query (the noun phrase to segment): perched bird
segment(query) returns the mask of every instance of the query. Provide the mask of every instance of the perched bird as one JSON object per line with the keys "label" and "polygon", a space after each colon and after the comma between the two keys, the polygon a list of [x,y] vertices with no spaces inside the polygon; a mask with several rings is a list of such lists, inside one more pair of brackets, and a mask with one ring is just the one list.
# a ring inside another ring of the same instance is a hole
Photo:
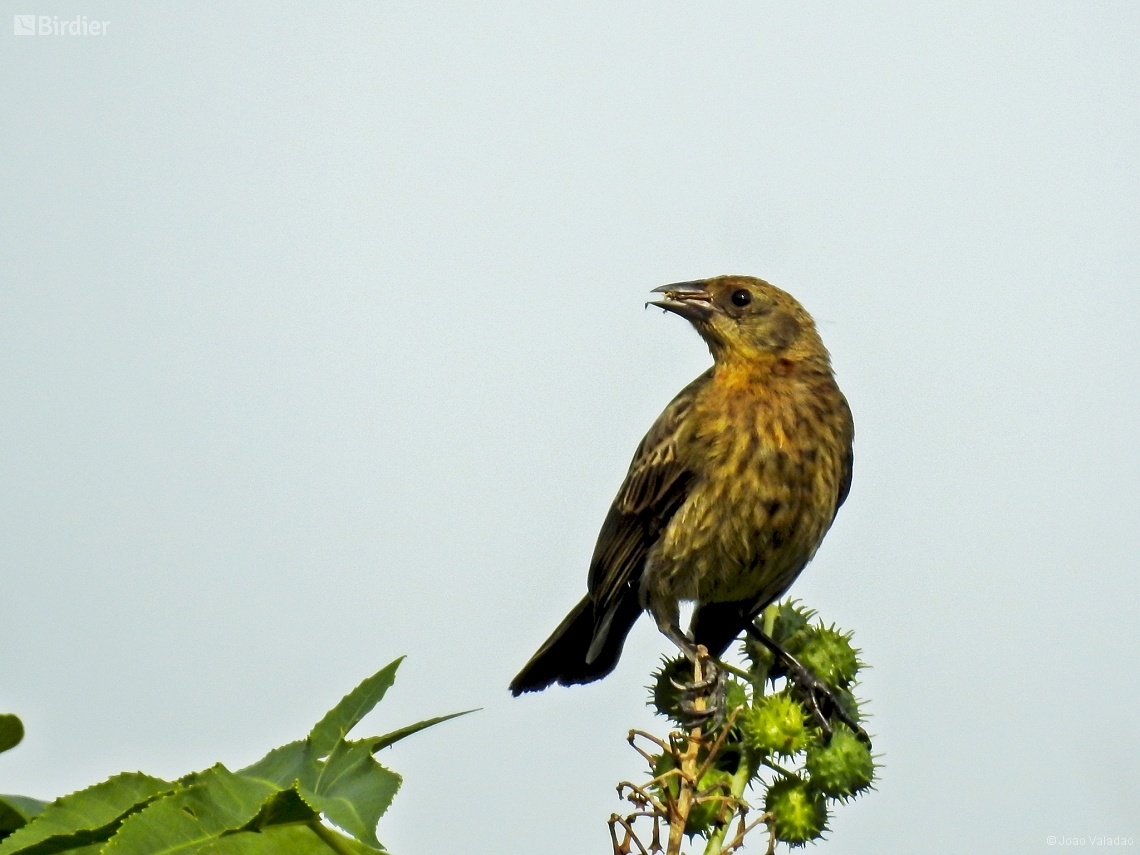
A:
{"label": "perched bird", "polygon": [[[653,304],[688,319],[709,346],[715,364],[675,396],[638,446],[625,479],[602,526],[589,569],[587,593],[509,685],[513,694],[597,680],[614,670],[628,632],[643,610],[650,612],[660,630],[692,659],[699,644],[718,657],[760,610],[783,594],[813,557],[850,489],[854,427],[850,409],[834,378],[829,357],[810,315],[791,295],[762,280],[743,276],[723,276],[706,280],[667,285],[653,290],[664,297]],[[688,600],[696,604],[688,636],[680,628],[680,604]]]}

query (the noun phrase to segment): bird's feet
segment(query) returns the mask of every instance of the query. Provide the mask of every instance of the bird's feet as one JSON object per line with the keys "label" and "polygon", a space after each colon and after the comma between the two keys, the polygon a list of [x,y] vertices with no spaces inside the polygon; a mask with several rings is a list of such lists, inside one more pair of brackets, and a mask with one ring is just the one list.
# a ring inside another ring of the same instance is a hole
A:
{"label": "bird's feet", "polygon": [[681,693],[678,708],[684,724],[691,728],[707,725],[711,721],[716,727],[724,721],[726,709],[726,690],[727,684],[725,673],[709,655],[707,649],[699,645],[691,653],[686,649],[686,655],[694,665],[694,680],[686,682],[671,681]]}
{"label": "bird's feet", "polygon": [[836,694],[827,684],[791,655],[787,653],[784,665],[787,669],[792,693],[806,708],[814,721],[830,740],[832,733],[831,718],[836,718],[848,727],[861,742],[871,747],[871,738],[846,710]]}
{"label": "bird's feet", "polygon": [[766,646],[781,662],[787,674],[792,694],[804,705],[815,724],[819,726],[829,740],[833,731],[831,719],[836,718],[848,727],[870,749],[871,741],[869,736],[848,711],[834,690],[789,652],[753,624],[747,624],[747,633]]}

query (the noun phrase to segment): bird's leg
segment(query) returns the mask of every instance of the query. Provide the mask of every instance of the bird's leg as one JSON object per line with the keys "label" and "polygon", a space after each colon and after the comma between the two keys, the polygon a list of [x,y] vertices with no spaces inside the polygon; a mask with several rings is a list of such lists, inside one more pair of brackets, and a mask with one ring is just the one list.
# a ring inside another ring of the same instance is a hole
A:
{"label": "bird's leg", "polygon": [[811,716],[830,740],[833,731],[830,722],[830,717],[835,716],[850,728],[858,739],[870,747],[872,742],[865,730],[848,714],[831,688],[790,653],[750,621],[745,624],[746,632],[769,649],[787,668],[793,692],[806,706]]}
{"label": "bird's leg", "polygon": [[[719,667],[703,645],[695,645],[681,629],[676,621],[659,624],[663,633],[674,642],[694,666],[694,680],[684,683],[674,682],[675,687],[683,693],[679,707],[691,726],[699,725],[711,720],[718,723],[724,719],[726,703],[726,679],[724,671]],[[698,705],[698,699],[704,702]]]}
{"label": "bird's leg", "polygon": [[699,727],[708,720],[720,721],[724,718],[726,702],[725,697],[727,685],[723,671],[717,667],[704,646],[698,646],[680,627],[680,600],[668,585],[661,585],[659,576],[648,571],[642,581],[641,598],[644,607],[653,617],[660,632],[670,639],[693,665],[693,681],[673,684],[681,693],[679,709],[691,727]]}

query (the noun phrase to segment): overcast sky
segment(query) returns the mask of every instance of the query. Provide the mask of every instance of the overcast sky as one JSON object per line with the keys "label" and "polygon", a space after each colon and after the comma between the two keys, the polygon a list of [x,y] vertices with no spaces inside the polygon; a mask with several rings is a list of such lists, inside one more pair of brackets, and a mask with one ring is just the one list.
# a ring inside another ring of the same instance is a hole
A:
{"label": "overcast sky", "polygon": [[406,781],[378,832],[392,852],[605,853],[616,782],[642,773],[624,738],[629,727],[655,727],[642,688],[668,642],[642,620],[616,672],[600,684],[511,699],[506,683],[582,594],[593,540],[638,440],[673,394],[709,364],[708,352],[683,319],[642,308],[653,286],[728,272],[758,275],[794,293],[816,317],[857,423],[854,487],[821,551],[792,590],[862,646],[876,751],[884,753],[879,790],[835,811],[827,853],[1047,853],[1049,836],[1140,835],[1140,462],[1140,5],[1131,2],[878,4],[670,3],[141,4],[5,0],[6,13],[109,20],[105,36],[0,36],[0,709],[24,718],[26,743],[0,758],[0,791],[51,798],[127,769],[171,777],[221,761],[234,769],[299,736],[361,678],[407,653],[395,687],[360,735],[458,709],[483,707],[381,755]]}

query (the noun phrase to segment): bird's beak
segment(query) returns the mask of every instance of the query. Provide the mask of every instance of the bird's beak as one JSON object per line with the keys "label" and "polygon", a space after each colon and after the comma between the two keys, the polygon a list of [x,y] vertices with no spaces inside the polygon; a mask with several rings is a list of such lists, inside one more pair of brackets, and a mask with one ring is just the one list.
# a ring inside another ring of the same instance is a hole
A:
{"label": "bird's beak", "polygon": [[716,310],[712,298],[703,281],[691,281],[666,285],[653,289],[652,293],[661,293],[665,295],[664,299],[650,302],[646,305],[653,305],[675,313],[694,323],[708,321]]}

